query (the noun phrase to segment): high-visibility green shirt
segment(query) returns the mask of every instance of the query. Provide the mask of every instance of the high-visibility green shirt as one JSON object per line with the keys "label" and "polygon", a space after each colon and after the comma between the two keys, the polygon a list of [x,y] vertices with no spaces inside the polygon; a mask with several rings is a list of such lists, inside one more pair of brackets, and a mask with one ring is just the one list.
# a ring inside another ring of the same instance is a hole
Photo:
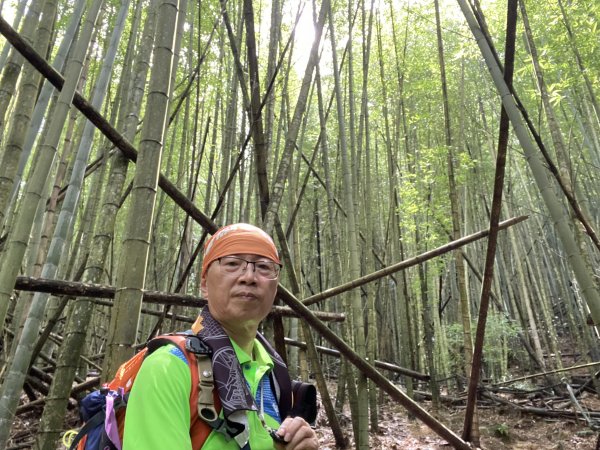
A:
{"label": "high-visibility green shirt", "polygon": [[[167,345],[157,350],[145,360],[136,378],[128,400],[123,441],[123,450],[200,450],[192,449],[190,435],[190,408],[189,401],[191,385],[191,372],[184,355],[175,345]],[[273,369],[273,362],[269,354],[259,342],[255,339],[253,352],[255,356],[254,360],[232,341],[233,348],[241,365],[244,376],[259,408],[261,404],[261,396],[264,409],[264,419],[268,426],[277,429],[280,423],[277,401],[271,392],[268,374]],[[261,423],[258,413],[254,411],[247,411],[250,435],[249,442],[251,450],[274,450],[274,442]],[[239,450],[238,446],[234,439],[229,440],[221,433],[212,430],[201,450]]]}

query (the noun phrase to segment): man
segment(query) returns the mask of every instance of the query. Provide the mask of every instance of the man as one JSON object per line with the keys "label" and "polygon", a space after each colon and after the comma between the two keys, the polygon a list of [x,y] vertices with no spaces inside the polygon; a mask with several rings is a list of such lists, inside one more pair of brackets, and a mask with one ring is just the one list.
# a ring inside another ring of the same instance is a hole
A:
{"label": "man", "polygon": [[277,399],[277,380],[290,379],[280,358],[258,332],[258,326],[271,310],[276,292],[281,265],[276,248],[271,238],[257,227],[246,224],[235,224],[221,228],[206,242],[201,277],[202,294],[209,301],[191,329],[211,350],[213,371],[216,389],[222,408],[219,418],[212,423],[210,434],[198,440],[190,429],[193,413],[190,409],[191,376],[186,357],[177,346],[167,345],[153,352],[144,362],[138,374],[130,394],[125,423],[123,450],[246,450],[311,450],[319,448],[316,434],[305,420],[299,417],[281,417]]}

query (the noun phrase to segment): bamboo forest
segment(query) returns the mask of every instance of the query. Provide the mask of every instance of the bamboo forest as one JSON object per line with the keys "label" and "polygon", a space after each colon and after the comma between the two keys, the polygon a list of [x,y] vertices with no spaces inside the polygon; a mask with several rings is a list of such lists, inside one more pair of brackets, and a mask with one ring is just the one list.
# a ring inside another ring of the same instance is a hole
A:
{"label": "bamboo forest", "polygon": [[319,412],[314,427],[322,449],[600,448],[600,29],[600,1],[589,0],[0,0],[0,369],[0,449],[68,449],[80,426],[79,400],[113,378],[118,368],[157,335],[189,329],[206,303],[200,291],[204,242],[221,226],[241,222],[256,225],[272,236],[282,261],[274,306],[260,329],[286,361],[292,379],[308,381],[317,387]]}

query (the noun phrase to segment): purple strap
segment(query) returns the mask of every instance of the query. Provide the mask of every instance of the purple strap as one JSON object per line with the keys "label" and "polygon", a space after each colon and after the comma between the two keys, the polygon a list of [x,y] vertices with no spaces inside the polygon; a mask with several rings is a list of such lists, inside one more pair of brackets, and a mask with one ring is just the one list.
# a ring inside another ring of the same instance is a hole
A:
{"label": "purple strap", "polygon": [[106,397],[106,407],[105,426],[105,430],[108,437],[117,450],[121,450],[121,442],[119,437],[118,426],[115,413],[114,406],[114,400],[119,394],[115,392],[109,392]]}

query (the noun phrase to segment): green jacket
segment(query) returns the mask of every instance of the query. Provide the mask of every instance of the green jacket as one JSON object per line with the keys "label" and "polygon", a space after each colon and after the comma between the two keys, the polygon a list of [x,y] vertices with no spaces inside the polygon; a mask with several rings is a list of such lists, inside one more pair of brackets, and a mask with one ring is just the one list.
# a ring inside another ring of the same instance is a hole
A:
{"label": "green jacket", "polygon": [[[172,345],[167,345],[153,352],[144,362],[136,378],[128,401],[122,450],[201,450],[192,449],[190,435],[190,420],[189,401],[191,385],[191,373],[185,357],[179,349]],[[265,422],[270,428],[277,429],[281,422],[276,399],[271,390],[271,385],[268,374],[273,367],[273,361],[262,345],[255,339],[253,353],[256,357],[255,361],[232,341],[232,343],[247,383],[259,409],[262,401]],[[261,423],[258,412],[247,411],[250,435],[249,442],[251,450],[273,450],[275,447],[272,439]],[[221,433],[212,431],[202,447],[203,450],[240,450],[234,439],[229,440]]]}

